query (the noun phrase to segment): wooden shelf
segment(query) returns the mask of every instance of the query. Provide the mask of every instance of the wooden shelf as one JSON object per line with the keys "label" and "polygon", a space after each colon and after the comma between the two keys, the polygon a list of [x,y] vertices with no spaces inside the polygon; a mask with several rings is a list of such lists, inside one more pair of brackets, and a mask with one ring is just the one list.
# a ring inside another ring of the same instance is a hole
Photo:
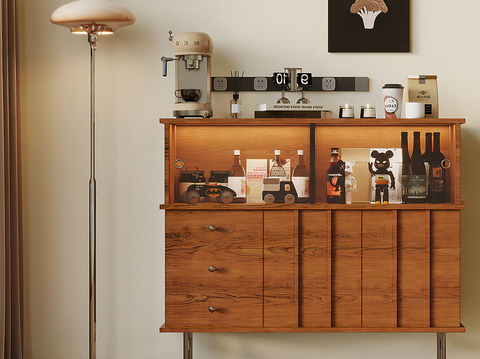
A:
{"label": "wooden shelf", "polygon": [[213,203],[200,203],[192,205],[183,203],[174,203],[176,204],[161,205],[159,209],[178,210],[176,211],[211,210],[381,210],[461,210],[465,209],[465,204],[452,204],[448,203],[444,204],[386,204],[388,205],[361,203],[348,205],[342,204],[330,204],[326,203],[310,204],[291,204],[293,205],[275,203],[270,205],[264,204],[249,204],[233,203],[229,205]]}

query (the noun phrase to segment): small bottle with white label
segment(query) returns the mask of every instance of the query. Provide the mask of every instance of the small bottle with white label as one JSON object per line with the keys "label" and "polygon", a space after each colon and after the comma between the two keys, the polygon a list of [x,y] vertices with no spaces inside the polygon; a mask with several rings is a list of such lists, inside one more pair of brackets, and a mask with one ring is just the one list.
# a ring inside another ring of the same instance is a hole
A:
{"label": "small bottle with white label", "polygon": [[232,202],[237,202],[244,203],[246,199],[246,179],[244,167],[241,165],[240,158],[240,150],[234,150],[234,159],[232,167],[230,169],[228,180],[228,187],[236,192],[236,196]]}
{"label": "small bottle with white label", "polygon": [[282,178],[280,179],[284,181],[288,179],[287,178],[286,172],[283,166],[282,167],[282,162],[280,158],[280,150],[275,150],[274,153],[274,160],[269,173],[269,177],[277,177]]}
{"label": "small bottle with white label", "polygon": [[305,165],[304,161],[303,150],[298,150],[298,157],[297,164],[293,170],[292,175],[292,180],[294,185],[297,192],[298,197],[297,202],[303,203],[307,203],[309,199],[309,172]]}
{"label": "small bottle with white label", "polygon": [[230,118],[241,118],[242,116],[242,109],[241,100],[239,100],[239,95],[234,93],[233,98],[230,102]]}

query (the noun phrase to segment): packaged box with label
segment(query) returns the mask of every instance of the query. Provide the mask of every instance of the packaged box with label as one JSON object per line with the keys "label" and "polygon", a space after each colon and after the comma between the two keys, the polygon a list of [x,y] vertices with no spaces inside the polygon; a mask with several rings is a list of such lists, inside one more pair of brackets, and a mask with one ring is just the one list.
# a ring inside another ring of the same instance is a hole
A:
{"label": "packaged box with label", "polygon": [[425,104],[425,117],[430,118],[439,118],[438,100],[437,77],[436,75],[408,75],[406,98],[406,102],[420,102]]}
{"label": "packaged box with label", "polygon": [[246,170],[247,190],[246,203],[263,203],[262,195],[263,187],[263,178],[268,176],[268,159],[246,159]]}

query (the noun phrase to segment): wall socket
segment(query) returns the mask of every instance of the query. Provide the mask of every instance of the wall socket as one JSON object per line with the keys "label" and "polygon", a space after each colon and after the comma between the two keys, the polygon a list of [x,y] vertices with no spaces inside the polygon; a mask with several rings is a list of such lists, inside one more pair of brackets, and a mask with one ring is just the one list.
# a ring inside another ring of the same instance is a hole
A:
{"label": "wall socket", "polygon": [[217,91],[226,91],[227,89],[227,79],[224,77],[216,77],[214,80],[214,90]]}
{"label": "wall socket", "polygon": [[336,84],[335,78],[333,77],[323,77],[322,80],[322,90],[327,91],[331,91],[335,90]]}
{"label": "wall socket", "polygon": [[259,91],[266,91],[267,89],[267,79],[264,77],[258,77],[254,78],[254,90]]}

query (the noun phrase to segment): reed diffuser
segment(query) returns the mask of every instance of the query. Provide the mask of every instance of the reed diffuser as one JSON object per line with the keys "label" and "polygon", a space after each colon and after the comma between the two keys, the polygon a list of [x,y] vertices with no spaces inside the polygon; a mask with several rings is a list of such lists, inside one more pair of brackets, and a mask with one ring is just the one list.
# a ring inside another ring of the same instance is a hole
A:
{"label": "reed diffuser", "polygon": [[241,77],[239,71],[235,71],[233,74],[231,71],[231,75],[233,82],[233,98],[230,102],[230,118],[241,118],[242,116],[242,111],[241,100],[239,100],[239,93],[241,86],[241,84],[243,79],[244,71],[242,71]]}

